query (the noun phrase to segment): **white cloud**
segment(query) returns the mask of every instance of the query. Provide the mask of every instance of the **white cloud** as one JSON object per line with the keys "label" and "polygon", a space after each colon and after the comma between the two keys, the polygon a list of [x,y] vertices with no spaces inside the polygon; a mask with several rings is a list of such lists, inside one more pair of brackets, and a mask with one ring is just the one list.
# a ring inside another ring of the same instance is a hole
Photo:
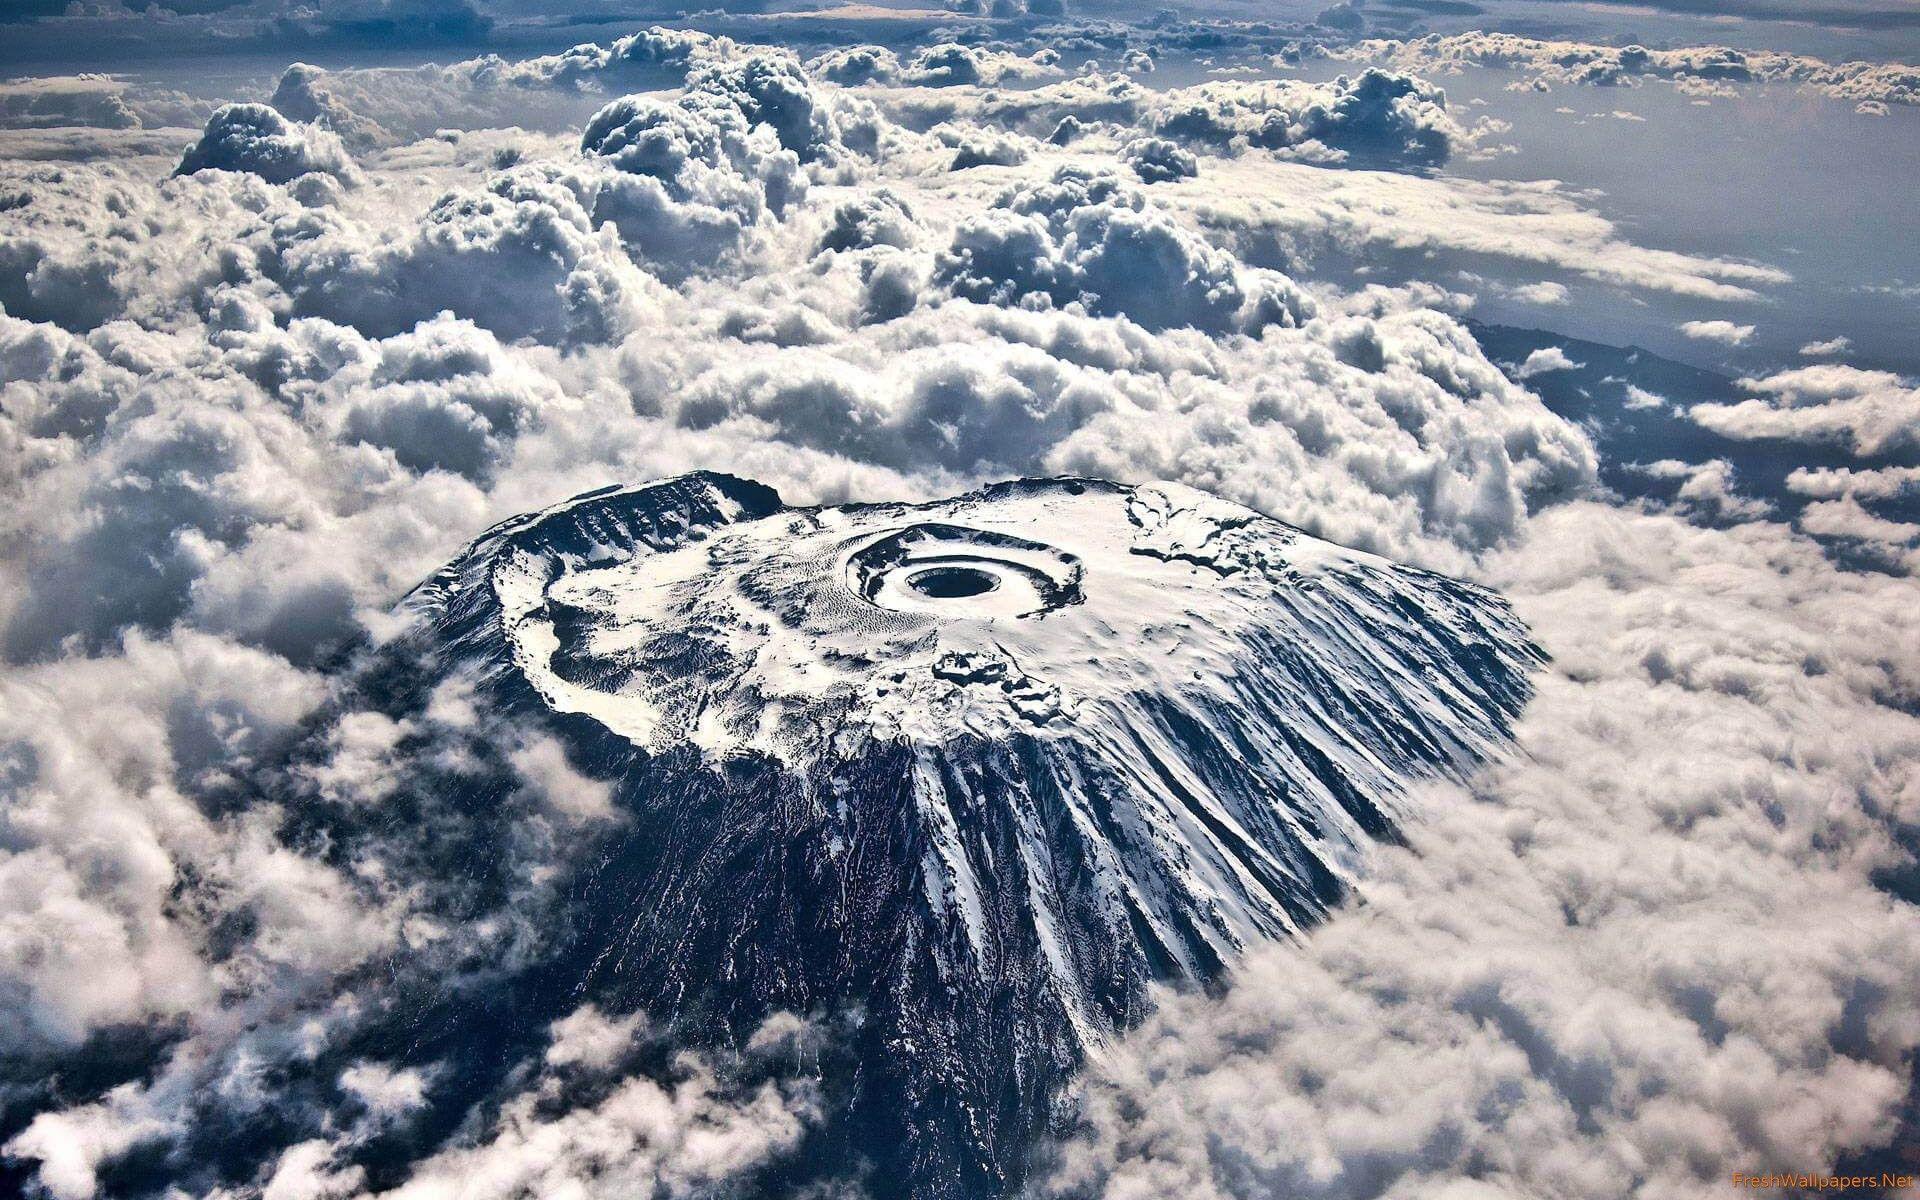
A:
{"label": "white cloud", "polygon": [[965,92],[907,88],[875,89],[876,101],[907,123],[923,127],[942,119],[960,118],[1003,126],[1038,137],[1050,134],[1069,117],[1081,128],[1102,121],[1142,127],[1144,132],[1216,154],[1235,156],[1252,152],[1323,164],[1418,170],[1440,166],[1458,150],[1472,147],[1476,137],[1451,116],[1443,91],[1421,78],[1372,69],[1319,84],[1295,80],[1227,80],[1156,92],[1128,76],[1093,73],[1032,88]]}
{"label": "white cloud", "polygon": [[1448,113],[1444,92],[1422,79],[1370,68],[1355,79],[1342,76],[1330,84],[1316,85],[1296,81],[1214,82],[1164,93],[1145,113],[1146,127],[1163,136],[1224,149],[1238,145],[1297,154],[1311,161],[1334,161],[1373,166],[1433,167],[1442,164],[1471,137]]}
{"label": "white cloud", "polygon": [[1884,499],[1900,495],[1911,490],[1920,490],[1920,467],[1885,467],[1864,469],[1848,468],[1796,468],[1787,475],[1786,484],[1789,489],[1799,494],[1819,499],[1832,499],[1849,496],[1861,499]]}
{"label": "white cloud", "polygon": [[271,183],[287,183],[307,174],[322,173],[350,182],[356,175],[339,138],[327,129],[291,123],[276,110],[263,104],[228,104],[214,111],[201,138],[185,155],[176,171],[183,175],[214,169],[254,174]]}
{"label": "white cloud", "polygon": [[1127,143],[1121,148],[1120,155],[1142,182],[1153,183],[1183,178],[1192,178],[1198,174],[1198,162],[1194,155],[1166,138],[1138,138]]}
{"label": "white cloud", "polygon": [[1835,363],[1796,368],[1764,377],[1743,379],[1740,385],[1756,397],[1735,404],[1697,404],[1688,411],[1693,420],[1714,431],[1735,438],[1776,438],[1798,441],[1831,441],[1850,446],[1856,454],[1868,455],[1901,448],[1920,438],[1920,390],[1890,372],[1864,370]]}
{"label": "white cloud", "polygon": [[1800,527],[1810,533],[1864,543],[1871,551],[1910,574],[1920,569],[1920,524],[1890,520],[1867,511],[1853,495],[1835,499],[1814,501],[1804,509],[1798,520]]}
{"label": "white cloud", "polygon": [[510,755],[514,767],[531,788],[537,791],[546,806],[564,821],[570,823],[589,823],[609,820],[616,815],[610,785],[582,774],[567,761],[563,747],[555,739],[543,737],[528,742]]}
{"label": "white cloud", "polygon": [[1693,320],[1682,323],[1679,327],[1680,332],[1689,339],[1711,341],[1730,346],[1742,345],[1751,339],[1755,328],[1753,325],[1741,325],[1725,320]]}
{"label": "white cloud", "polygon": [[361,1105],[370,1121],[385,1124],[426,1104],[427,1076],[419,1070],[410,1068],[396,1070],[384,1064],[361,1062],[349,1067],[339,1078],[339,1086]]}
{"label": "white cloud", "polygon": [[1628,383],[1625,388],[1622,404],[1628,410],[1644,410],[1668,407],[1670,402],[1664,397]]}
{"label": "white cloud", "polygon": [[[355,982],[395,961],[507,960],[559,853],[621,813],[612,788],[550,739],[499,737],[458,687],[402,717],[333,695],[332,656],[355,638],[392,632],[391,602],[492,522],[596,485],[714,466],[769,480],[797,501],[919,496],[1009,474],[1071,472],[1195,483],[1333,538],[1506,586],[1558,656],[1517,758],[1468,793],[1436,796],[1408,851],[1385,850],[1367,901],[1301,947],[1261,949],[1222,1001],[1178,1000],[1108,1067],[1072,1167],[1115,1180],[1167,1172],[1155,1195],[1270,1178],[1333,1196],[1390,1175],[1423,1196],[1474,1160],[1512,1190],[1575,1195],[1638,1162],[1650,1196],[1743,1155],[1817,1156],[1881,1133],[1915,1034],[1912,920],[1861,882],[1894,856],[1860,798],[1912,821],[1913,720],[1880,700],[1912,695],[1916,665],[1884,636],[1912,606],[1910,578],[1839,573],[1804,539],[1757,518],[1722,532],[1583,502],[1599,466],[1587,437],[1501,373],[1433,288],[1314,289],[1259,262],[1463,252],[1614,286],[1737,300],[1788,278],[1777,268],[1639,247],[1566,188],[1315,167],[1284,155],[1428,165],[1464,144],[1437,88],[1387,74],[1333,84],[1149,91],[1120,76],[985,87],[1052,76],[1046,54],[845,52],[815,63],[858,90],[809,80],[792,58],[698,35],[657,32],[538,59],[282,75],[272,115],[226,110],[201,134],[0,142],[72,161],[0,164],[14,206],[0,238],[0,626],[0,774],[10,791],[0,848],[0,1049],[55,1061],[105,1028],[169,1030],[135,1084],[48,1101],[7,1149],[59,1197],[95,1195],[104,1169],[142,1144],[191,1156],[196,1127],[277,1106],[290,1131],[246,1169],[272,1200],[359,1195],[361,1139],[435,1111],[434,1065],[386,1055],[328,1062],[307,1100],[280,1084],[338,1046],[374,1007]],[[749,1071],[710,1057],[669,1078],[606,1078],[659,1029],[587,1006],[555,1024],[502,1109],[411,1165],[401,1195],[699,1193],[788,1153],[825,1112],[805,1084],[753,1074],[815,1045],[818,1031],[789,1015],[748,1038]],[[425,903],[446,878],[323,855],[293,832],[313,811],[385,819],[406,788],[400,760],[456,772],[498,754],[515,893],[465,921]],[[1888,374],[1817,365],[1746,383],[1754,400],[1692,411],[1721,432],[1906,445],[1913,392]],[[1853,505],[1811,509],[1801,525],[1884,547],[1890,568],[1910,571],[1905,530]],[[1763,515],[1716,463],[1670,467],[1685,506],[1716,517]],[[287,812],[245,786],[323,709],[329,731],[284,775],[311,811]],[[1791,486],[1820,500],[1870,500],[1912,485],[1898,469],[1795,473]],[[1741,948],[1755,927],[1794,937],[1801,973],[1763,972]],[[117,84],[46,88],[66,110],[116,125]],[[1131,1155],[1128,1091],[1154,1097],[1154,1159]],[[1542,281],[1511,292],[1524,303],[1565,303],[1566,285]],[[1235,1151],[1246,1176],[1203,1169],[1208,1143]],[[949,170],[967,144],[1004,165]],[[1071,115],[1073,145],[1040,141]],[[1572,367],[1551,349],[1522,370]]]}
{"label": "white cloud", "polygon": [[[510,1199],[527,1195],[563,1195],[591,1200],[650,1195],[676,1198],[708,1195],[737,1177],[793,1149],[821,1113],[820,1099],[808,1082],[766,1083],[736,1098],[707,1064],[688,1055],[681,1060],[681,1078],[663,1084],[640,1075],[620,1081],[598,1102],[553,1111],[561,1095],[551,1080],[507,1101],[489,1133],[475,1144],[445,1149],[418,1164],[404,1185],[378,1194],[396,1200],[433,1200],[456,1196],[469,1200]],[[552,1066],[592,1065],[592,1059],[562,1055]],[[558,1036],[578,1038],[574,1030]]]}
{"label": "white cloud", "polygon": [[[1883,755],[1920,744],[1920,724],[1891,697],[1912,694],[1920,661],[1882,634],[1912,600],[1911,579],[1846,575],[1778,525],[1705,532],[1674,520],[1573,505],[1537,519],[1528,540],[1490,565],[1557,663],[1519,731],[1523,754],[1468,793],[1433,798],[1406,851],[1389,854],[1362,889],[1366,901],[1310,935],[1304,948],[1254,953],[1221,998],[1175,997],[1092,1076],[1088,1131],[1065,1148],[1062,1180],[1095,1195],[1262,1196],[1666,1196],[1710,1189],[1755,1161],[1832,1162],[1843,1149],[1887,1140],[1908,1086],[1907,1054],[1920,1039],[1920,915],[1872,887],[1872,868],[1897,857],[1885,818],[1914,811],[1911,772]],[[1796,755],[1806,729],[1821,729],[1817,753]]]}
{"label": "white cloud", "polygon": [[296,122],[322,122],[360,150],[430,136],[443,129],[503,127],[552,128],[573,125],[613,95],[677,85],[697,65],[725,61],[740,52],[734,41],[696,31],[666,29],[656,26],[600,44],[586,43],[557,54],[510,61],[491,54],[441,67],[432,65],[330,70],[303,63],[292,64],[281,76],[270,101],[274,107]]}
{"label": "white cloud", "polygon": [[1482,256],[1534,275],[1543,267],[1624,288],[1647,289],[1714,301],[1751,300],[1766,286],[1787,282],[1792,276],[1777,267],[1652,249],[1631,243],[1613,225],[1552,181],[1523,183],[1478,181],[1369,171],[1333,172],[1302,164],[1254,162],[1243,157],[1211,164],[1203,180],[1165,186],[1160,199],[1188,210],[1204,224],[1228,237],[1279,239],[1288,250],[1309,261],[1322,246],[1369,259],[1445,253]]}
{"label": "white cloud", "polygon": [[1565,285],[1552,281],[1541,281],[1508,289],[1506,293],[1508,298],[1524,303],[1543,305],[1563,305],[1568,302],[1569,294]]}
{"label": "white cloud", "polygon": [[1680,481],[1674,496],[1677,503],[1720,519],[1747,520],[1765,517],[1771,512],[1771,505],[1760,499],[1738,495],[1736,488],[1736,473],[1732,464],[1724,459],[1714,459],[1701,463],[1690,463],[1672,459],[1634,465],[1637,471],[1653,478]]}
{"label": "white cloud", "polygon": [[1856,60],[1837,64],[1809,56],[1783,52],[1711,46],[1652,49],[1636,44],[1620,47],[1574,41],[1539,39],[1504,33],[1478,31],[1449,36],[1433,35],[1404,41],[1373,40],[1331,50],[1331,56],[1362,61],[1388,61],[1408,70],[1433,72],[1468,64],[1524,70],[1544,89],[1555,84],[1629,86],[1643,78],[1670,79],[1682,84],[1789,83],[1835,99],[1858,101],[1873,106],[1920,103],[1920,69],[1904,63]]}
{"label": "white cloud", "polygon": [[1516,377],[1524,380],[1540,374],[1556,371],[1578,369],[1583,365],[1569,358],[1561,347],[1551,346],[1532,350],[1514,372]]}
{"label": "white cloud", "polygon": [[19,78],[0,82],[0,129],[75,128],[124,130],[200,124],[207,108],[180,92],[137,85],[125,78],[95,72],[77,75]]}
{"label": "white cloud", "polygon": [[545,1054],[545,1061],[552,1066],[579,1066],[589,1069],[604,1069],[612,1065],[630,1048],[637,1034],[645,1028],[646,1018],[642,1012],[616,1018],[606,1016],[589,1003],[551,1026],[551,1042]]}
{"label": "white cloud", "polygon": [[1851,340],[1842,335],[1828,339],[1809,342],[1800,347],[1798,353],[1804,357],[1825,357],[1843,353],[1851,348]]}

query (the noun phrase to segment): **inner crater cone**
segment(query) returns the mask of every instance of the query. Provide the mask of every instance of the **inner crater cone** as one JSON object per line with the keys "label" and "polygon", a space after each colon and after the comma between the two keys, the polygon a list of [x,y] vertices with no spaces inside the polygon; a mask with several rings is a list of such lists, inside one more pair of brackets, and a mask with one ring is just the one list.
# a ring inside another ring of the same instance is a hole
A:
{"label": "inner crater cone", "polygon": [[[506,745],[540,731],[607,789],[617,818],[580,843],[575,875],[546,882],[567,933],[557,962],[540,962],[560,1002],[650,1014],[737,1044],[774,1011],[849,1015],[844,1075],[825,1070],[836,1113],[820,1145],[866,1158],[906,1196],[999,1195],[1017,1181],[1033,1139],[1058,1119],[1057,1094],[1084,1055],[1146,1012],[1154,982],[1214,979],[1249,943],[1294,934],[1340,899],[1374,838],[1392,835],[1416,780],[1461,775],[1504,745],[1541,657],[1504,601],[1482,588],[1327,543],[1284,523],[1182,486],[1057,479],[1013,481],[937,502],[797,507],[750,480],[699,474],[588,494],[494,528],[409,599],[414,631],[393,645],[385,671],[430,670],[411,693],[430,697],[457,678]],[[449,803],[483,821],[487,806],[462,790]]]}
{"label": "inner crater cone", "polygon": [[939,567],[918,572],[908,578],[908,585],[922,594],[937,599],[963,599],[991,591],[999,586],[998,580],[989,572],[969,567]]}

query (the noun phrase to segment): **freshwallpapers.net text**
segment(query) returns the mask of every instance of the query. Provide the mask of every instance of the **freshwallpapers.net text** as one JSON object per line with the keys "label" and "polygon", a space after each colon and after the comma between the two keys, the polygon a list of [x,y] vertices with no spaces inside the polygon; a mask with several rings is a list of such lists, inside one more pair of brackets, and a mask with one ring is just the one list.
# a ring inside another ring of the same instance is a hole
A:
{"label": "freshwallpapers.net text", "polygon": [[1861,1175],[1835,1175],[1780,1173],[1756,1173],[1734,1172],[1731,1177],[1732,1186],[1742,1189],[1808,1192],[1886,1190],[1912,1188],[1916,1182],[1916,1176],[1909,1174],[1884,1173]]}

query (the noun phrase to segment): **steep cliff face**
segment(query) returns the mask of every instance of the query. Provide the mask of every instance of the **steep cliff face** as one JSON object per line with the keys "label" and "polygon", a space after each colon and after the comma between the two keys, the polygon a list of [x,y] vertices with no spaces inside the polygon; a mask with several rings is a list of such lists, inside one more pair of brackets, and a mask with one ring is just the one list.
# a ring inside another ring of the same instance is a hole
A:
{"label": "steep cliff face", "polygon": [[564,865],[557,933],[514,990],[530,1023],[586,996],[608,1011],[644,1009],[709,1039],[736,1037],[776,1009],[824,1016],[841,1032],[824,1069],[834,1116],[814,1140],[805,1174],[864,1160],[876,1192],[927,1197],[997,1195],[1018,1176],[1074,1065],[1142,1013],[1150,982],[1210,980],[1249,942],[1297,931],[1335,901],[1369,838],[1390,836],[1410,779],[1459,771],[1500,745],[1538,655],[1502,601],[1478,588],[1327,544],[1283,524],[1176,485],[1127,487],[1087,480],[1013,481],[939,503],[790,508],[760,484],[707,474],[592,493],[492,529],[407,601],[415,628],[388,653],[420,688],[460,679],[492,721],[553,731],[584,771],[609,783],[622,820]]}

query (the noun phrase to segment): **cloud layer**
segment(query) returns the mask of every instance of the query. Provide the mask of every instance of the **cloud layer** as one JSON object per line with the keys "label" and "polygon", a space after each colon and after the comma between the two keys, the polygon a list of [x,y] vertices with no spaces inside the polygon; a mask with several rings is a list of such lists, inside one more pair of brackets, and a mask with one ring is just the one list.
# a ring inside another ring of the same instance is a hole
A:
{"label": "cloud layer", "polygon": [[[1844,571],[1709,464],[1680,463],[1673,510],[1608,504],[1592,439],[1527,389],[1578,364],[1556,350],[1503,370],[1435,287],[1337,289],[1312,277],[1321,256],[1378,263],[1445,250],[1636,291],[1743,300],[1786,277],[1776,267],[1641,247],[1565,189],[1435,174],[1478,136],[1432,83],[1396,68],[1319,83],[1226,81],[1154,91],[1131,73],[1064,76],[1053,55],[945,41],[905,52],[860,45],[813,56],[658,29],[553,56],[356,72],[289,67],[266,103],[197,107],[98,81],[0,95],[8,121],[76,126],[65,163],[1,162],[0,297],[0,780],[0,1063],[8,1168],[62,1199],[107,1194],[156,1162],[214,1196],[700,1193],[798,1153],[828,1103],[805,1082],[817,1039],[800,1017],[675,1063],[676,1031],[641,1014],[582,1007],[546,1031],[484,1110],[445,1113],[436,1065],[348,1054],[386,1018],[382,980],[539,954],[551,861],[618,816],[604,788],[550,743],[486,729],[457,687],[380,711],[341,695],[342,663],[397,631],[391,603],[490,523],[593,486],[714,466],[771,481],[795,501],[918,497],[1029,472],[1181,479],[1347,543],[1486,580],[1512,594],[1556,658],[1515,759],[1468,789],[1434,793],[1406,848],[1381,849],[1364,900],[1301,945],[1255,949],[1221,997],[1178,997],[1086,1080],[1081,1131],[1057,1151],[1057,1187],[1104,1194],[1333,1195],[1671,1194],[1765,1155],[1811,1161],[1892,1138],[1920,1028],[1913,910],[1875,889],[1916,819],[1914,660],[1885,636],[1913,606],[1913,532],[1869,507],[1913,485],[1885,462],[1796,474],[1807,529],[1882,547],[1873,572]],[[1823,362],[1744,382],[1747,401],[1693,407],[1692,419],[1729,437],[1819,440],[1866,456],[1910,447],[1913,390],[1896,375]],[[498,893],[401,852],[405,777],[483,765],[499,786]],[[320,811],[373,831],[354,853],[312,835]],[[146,126],[192,118],[200,131],[130,143],[127,113]]]}
{"label": "cloud layer", "polygon": [[1919,663],[1877,634],[1912,597],[1909,579],[1846,575],[1777,525],[1714,533],[1676,520],[1573,505],[1535,522],[1531,537],[1488,563],[1557,662],[1520,732],[1524,755],[1467,792],[1433,797],[1408,849],[1385,852],[1357,907],[1310,935],[1305,954],[1275,950],[1251,956],[1224,998],[1175,997],[1094,1076],[1085,1134],[1067,1146],[1055,1185],[1069,1194],[1235,1196],[1662,1196],[1719,1186],[1740,1163],[1832,1163],[1846,1148],[1892,1140],[1920,1024],[1916,911],[1873,887],[1874,872],[1903,860],[1894,835],[1916,815],[1912,754],[1920,727],[1892,698],[1912,695]]}

